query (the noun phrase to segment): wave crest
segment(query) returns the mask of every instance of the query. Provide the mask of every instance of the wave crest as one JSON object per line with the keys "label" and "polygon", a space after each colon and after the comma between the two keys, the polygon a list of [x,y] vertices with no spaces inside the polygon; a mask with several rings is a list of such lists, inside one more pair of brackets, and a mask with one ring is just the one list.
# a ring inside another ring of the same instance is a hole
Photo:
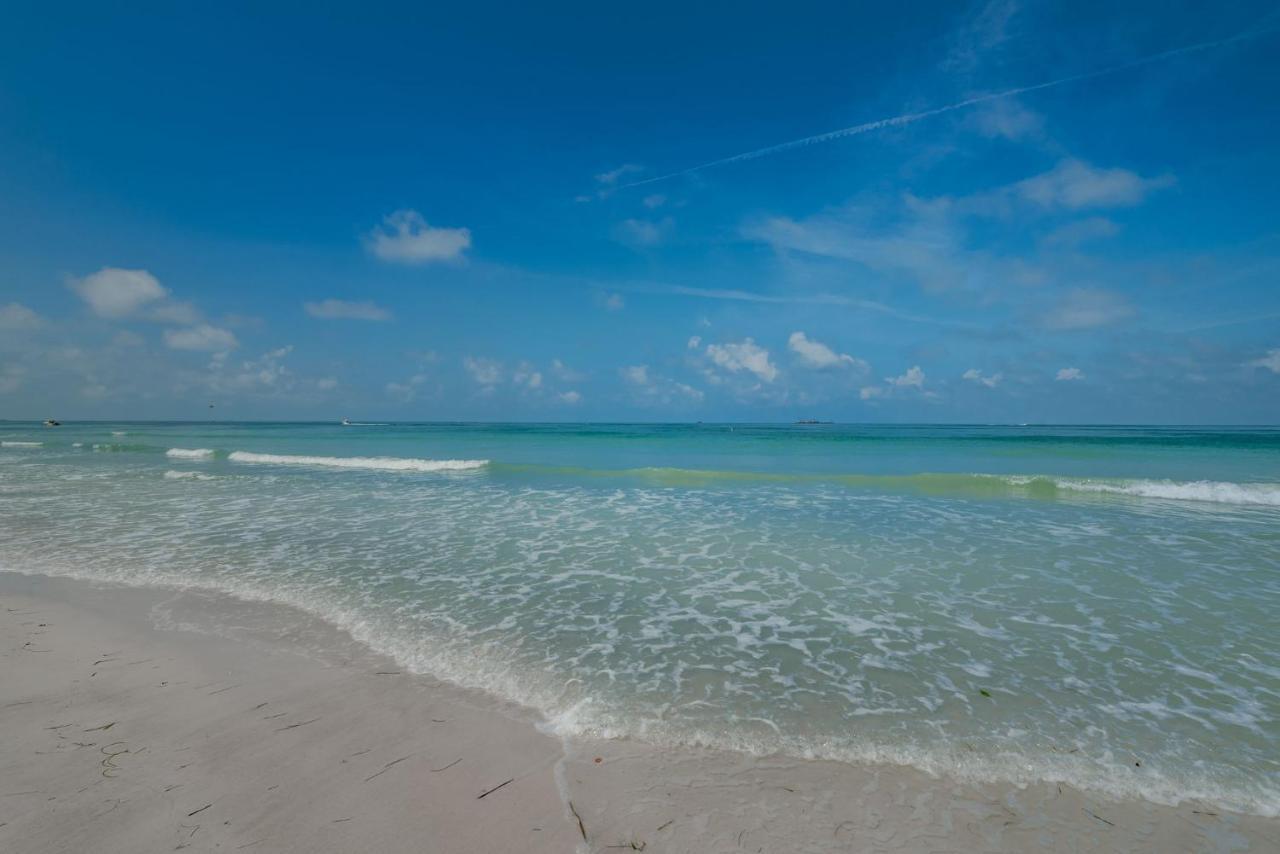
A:
{"label": "wave crest", "polygon": [[195,449],[175,448],[171,448],[166,451],[166,456],[176,459],[193,460],[202,460],[211,459],[214,455],[214,450],[201,448]]}
{"label": "wave crest", "polygon": [[388,471],[429,472],[476,470],[488,465],[489,460],[425,459],[386,457],[335,457],[267,454],[242,451],[234,451],[227,458],[233,462],[257,464],[293,465],[349,469]]}

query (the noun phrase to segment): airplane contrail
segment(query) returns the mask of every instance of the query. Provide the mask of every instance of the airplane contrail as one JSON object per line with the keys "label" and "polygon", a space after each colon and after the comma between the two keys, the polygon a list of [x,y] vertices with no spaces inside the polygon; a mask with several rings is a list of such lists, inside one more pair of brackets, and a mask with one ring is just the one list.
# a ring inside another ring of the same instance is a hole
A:
{"label": "airplane contrail", "polygon": [[983,103],[1113,74],[1166,60],[1178,56],[1210,49],[1268,34],[1274,29],[1253,29],[1227,38],[1179,47],[1106,68],[1068,76],[1040,83],[972,97],[944,106],[877,120],[762,148],[715,160],[667,174],[635,181],[619,186],[620,190],[651,184],[695,173],[714,167],[752,160],[786,151],[859,135],[876,130],[910,124],[935,116]]}

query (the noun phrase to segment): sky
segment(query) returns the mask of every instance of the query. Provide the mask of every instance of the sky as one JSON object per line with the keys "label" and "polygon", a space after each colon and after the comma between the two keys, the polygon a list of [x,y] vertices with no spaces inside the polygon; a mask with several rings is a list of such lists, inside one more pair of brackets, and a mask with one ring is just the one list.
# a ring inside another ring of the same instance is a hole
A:
{"label": "sky", "polygon": [[328,4],[11,4],[0,37],[0,419],[340,419],[559,421],[780,421],[1280,424],[1280,5],[1258,2],[1044,2],[985,0],[973,3]]}

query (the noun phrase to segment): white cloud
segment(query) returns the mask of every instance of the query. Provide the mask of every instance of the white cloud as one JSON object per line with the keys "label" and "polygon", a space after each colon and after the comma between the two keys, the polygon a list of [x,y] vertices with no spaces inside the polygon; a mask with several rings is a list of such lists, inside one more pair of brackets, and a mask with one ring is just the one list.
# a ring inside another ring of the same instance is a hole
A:
{"label": "white cloud", "polygon": [[1109,238],[1118,234],[1121,227],[1106,217],[1092,217],[1062,225],[1048,234],[1041,242],[1046,246],[1059,246],[1072,247],[1088,241]]}
{"label": "white cloud", "polygon": [[788,347],[800,357],[801,362],[812,368],[823,369],[835,367],[848,367],[863,371],[870,370],[866,362],[846,354],[838,354],[825,344],[809,338],[800,330],[791,334],[788,340]]}
{"label": "white cloud", "polygon": [[339,381],[334,377],[326,377],[316,380],[316,388],[323,391],[329,391],[338,387]]}
{"label": "white cloud", "polygon": [[773,382],[778,375],[778,370],[770,360],[768,350],[756,344],[752,338],[747,338],[740,342],[733,342],[722,345],[716,344],[707,345],[705,352],[717,366],[734,373],[747,370],[766,382]]}
{"label": "white cloud", "polygon": [[578,371],[568,366],[561,360],[557,358],[552,360],[551,365],[551,369],[554,376],[558,379],[565,382],[576,382],[586,379],[586,374]]}
{"label": "white cloud", "polygon": [[860,389],[859,395],[861,400],[868,400],[882,397],[884,393],[884,389],[878,386],[866,386]]}
{"label": "white cloud", "polygon": [[614,169],[594,175],[596,182],[603,187],[610,188],[616,186],[620,179],[626,175],[642,171],[642,167],[636,164],[626,163]]}
{"label": "white cloud", "polygon": [[384,261],[411,264],[457,260],[471,247],[471,231],[466,228],[439,228],[430,226],[416,210],[399,210],[385,217],[383,227],[376,229],[367,236],[366,245],[375,256]]}
{"label": "white cloud", "polygon": [[392,316],[389,311],[369,301],[352,302],[335,299],[326,299],[320,302],[304,302],[304,309],[307,314],[313,317],[323,319],[347,319],[373,321],[383,321],[390,320]]}
{"label": "white cloud", "polygon": [[955,72],[972,72],[980,65],[983,57],[1010,39],[1010,23],[1022,4],[1017,0],[988,0],[976,14],[950,36],[950,48],[940,66],[945,70]]}
{"label": "white cloud", "polygon": [[1039,114],[1027,109],[1014,100],[1006,98],[990,102],[984,107],[971,114],[970,122],[980,134],[989,138],[1002,138],[1015,141],[1028,137],[1039,136],[1043,129],[1043,117]]}
{"label": "white cloud", "polygon": [[558,397],[561,401],[571,405],[579,403],[582,399],[582,395],[577,390],[569,390],[558,395]]}
{"label": "white cloud", "polygon": [[209,384],[215,392],[246,392],[277,393],[293,385],[293,375],[282,362],[294,350],[291,344],[264,353],[257,359],[242,361],[237,368],[226,369],[226,351],[215,353],[209,366],[213,373]]}
{"label": "white cloud", "polygon": [[1112,324],[1134,315],[1134,310],[1123,297],[1105,290],[1088,288],[1078,288],[1069,291],[1055,307],[1042,318],[1043,324],[1050,329],[1063,330],[1087,329]]}
{"label": "white cloud", "polygon": [[635,365],[621,368],[618,373],[635,389],[640,401],[646,404],[668,404],[674,401],[685,400],[701,401],[704,397],[703,392],[691,386],[652,373],[647,365]]}
{"label": "white cloud", "polygon": [[42,325],[42,320],[35,311],[17,302],[12,302],[6,305],[0,306],[0,329],[11,331],[33,329]]}
{"label": "white cloud", "polygon": [[610,311],[617,311],[622,310],[625,306],[625,301],[621,294],[613,293],[603,299],[602,303],[605,308]]}
{"label": "white cloud", "polygon": [[1248,367],[1257,367],[1266,369],[1274,373],[1280,374],[1280,348],[1277,348],[1268,350],[1266,355],[1260,358],[1244,363]]}
{"label": "white cloud", "polygon": [[631,218],[625,220],[617,225],[614,232],[615,238],[621,242],[635,246],[650,246],[657,245],[667,236],[674,226],[674,221],[669,216],[658,221],[654,221]]}
{"label": "white cloud", "polygon": [[109,318],[124,318],[134,314],[145,305],[166,299],[169,293],[152,274],[145,270],[133,270],[106,267],[81,279],[72,279],[70,285],[98,316]]}
{"label": "white cloud", "polygon": [[463,360],[463,366],[475,382],[483,386],[490,387],[500,382],[502,378],[502,368],[501,363],[490,359],[467,356]]}
{"label": "white cloud", "polygon": [[626,380],[636,385],[644,386],[650,383],[647,365],[636,365],[622,368],[621,373]]}
{"label": "white cloud", "polygon": [[164,337],[166,345],[173,349],[212,352],[225,352],[236,348],[239,344],[233,332],[206,324],[201,324],[190,328],[165,330]]}
{"label": "white cloud", "polygon": [[968,381],[983,385],[989,388],[995,388],[1002,381],[1003,377],[1002,373],[997,373],[989,375],[983,375],[977,368],[971,368],[962,374],[962,379]]}
{"label": "white cloud", "polygon": [[689,338],[687,344],[687,348],[695,350],[701,346],[702,339],[701,336],[695,335]]}
{"label": "white cloud", "polygon": [[1086,379],[1084,373],[1079,369],[1075,367],[1066,367],[1058,370],[1055,379],[1057,381],[1078,381]]}
{"label": "white cloud", "polygon": [[683,383],[678,382],[674,382],[673,387],[678,393],[692,400],[701,402],[704,398],[704,394],[701,390]]}
{"label": "white cloud", "polygon": [[1019,182],[1012,187],[1013,192],[1023,200],[1047,209],[1059,208],[1072,210],[1094,207],[1110,207],[1133,206],[1141,203],[1153,191],[1171,186],[1174,182],[1171,176],[1145,178],[1131,171],[1121,168],[1102,169],[1072,157],[1061,161],[1050,171]]}
{"label": "white cloud", "polygon": [[410,377],[403,382],[388,382],[385,388],[387,394],[405,403],[412,401],[418,395],[420,388],[428,379],[427,374],[419,373]]}
{"label": "white cloud", "polygon": [[643,198],[643,203],[646,208],[655,209],[662,206],[666,201],[666,196],[662,194],[653,194]]}
{"label": "white cloud", "polygon": [[923,388],[925,382],[926,376],[923,370],[917,365],[910,368],[903,374],[896,377],[885,378],[887,382],[896,387],[905,388],[911,387],[918,388]]}
{"label": "white cloud", "polygon": [[200,322],[200,313],[191,303],[168,301],[155,306],[146,314],[146,319],[156,322],[188,325]]}
{"label": "white cloud", "polygon": [[512,382],[517,385],[521,385],[531,390],[536,390],[542,387],[543,376],[539,371],[535,370],[533,366],[526,362],[521,362],[512,375]]}

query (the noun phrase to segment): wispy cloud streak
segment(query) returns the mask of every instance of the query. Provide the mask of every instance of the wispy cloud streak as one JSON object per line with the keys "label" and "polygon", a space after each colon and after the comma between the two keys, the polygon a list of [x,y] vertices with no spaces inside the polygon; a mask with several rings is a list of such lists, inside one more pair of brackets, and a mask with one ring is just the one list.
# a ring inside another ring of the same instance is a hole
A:
{"label": "wispy cloud streak", "polygon": [[821,294],[802,296],[770,295],[735,289],[702,288],[678,285],[656,285],[627,288],[623,289],[636,293],[667,294],[719,300],[779,304],[801,304],[843,306],[886,315],[903,321],[970,331],[989,331],[981,325],[935,318],[907,313],[880,302],[833,294]]}
{"label": "wispy cloud streak", "polygon": [[621,190],[652,184],[695,173],[715,167],[753,160],[792,150],[830,142],[887,128],[907,125],[929,118],[988,102],[1106,76],[1164,61],[1180,56],[1224,46],[1275,32],[1273,28],[1256,28],[1227,38],[1183,46],[1105,68],[1064,77],[1040,83],[972,97],[940,107],[881,119],[770,146],[711,161],[681,170],[620,185],[616,189]]}

